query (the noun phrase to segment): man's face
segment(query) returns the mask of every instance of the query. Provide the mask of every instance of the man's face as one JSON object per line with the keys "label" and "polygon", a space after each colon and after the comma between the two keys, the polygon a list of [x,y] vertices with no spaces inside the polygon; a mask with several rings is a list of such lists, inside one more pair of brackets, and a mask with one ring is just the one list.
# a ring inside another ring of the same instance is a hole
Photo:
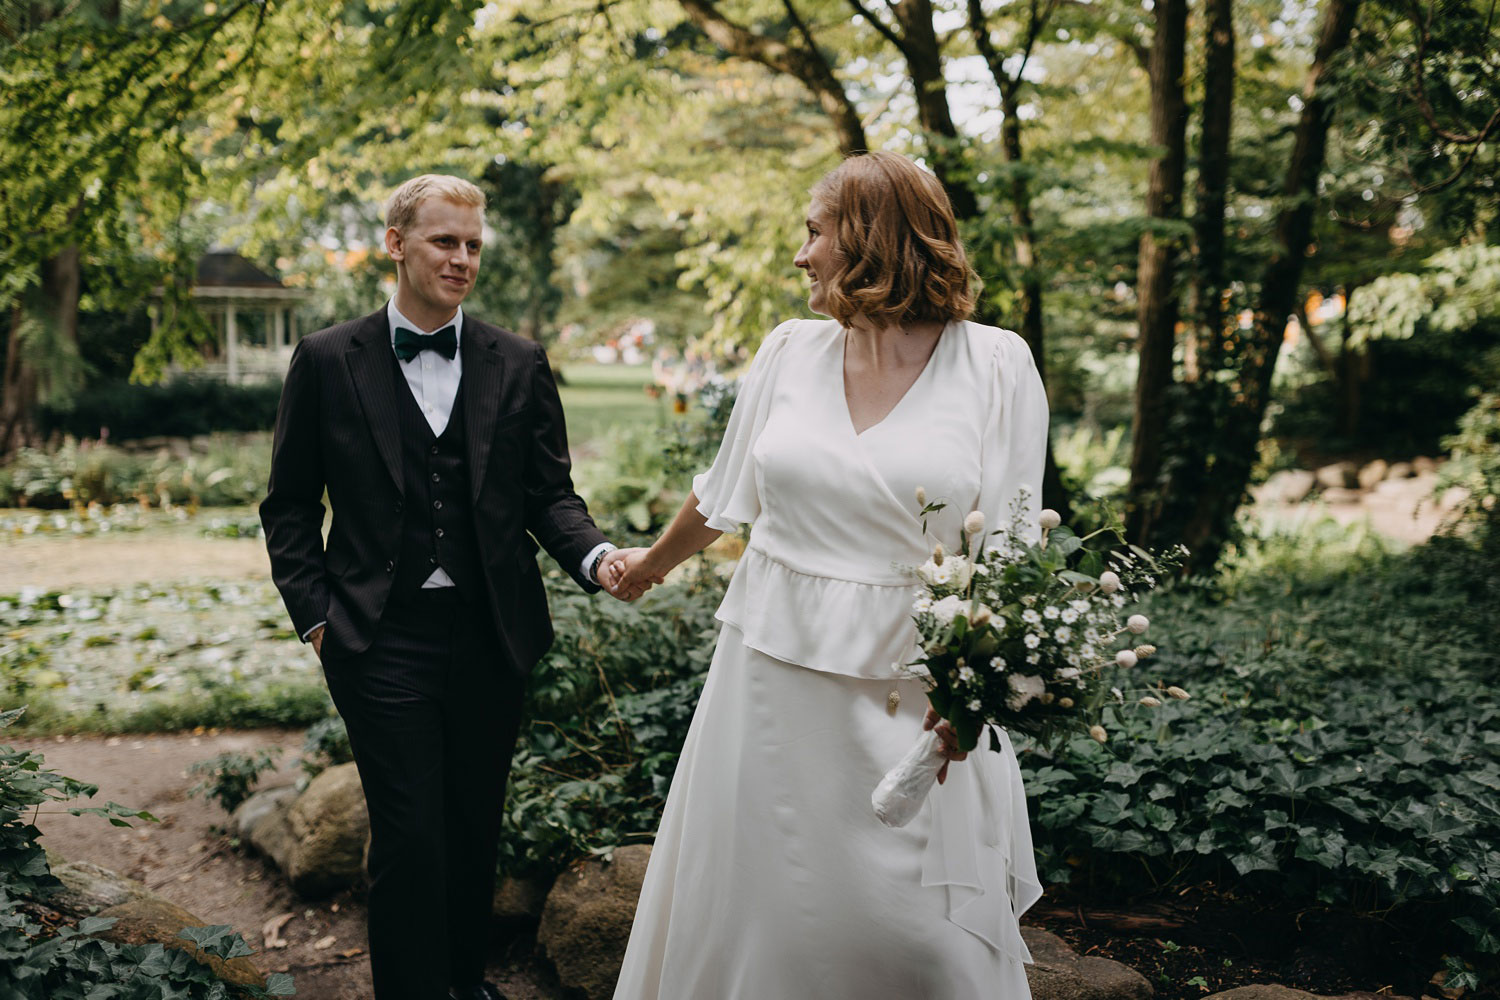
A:
{"label": "man's face", "polygon": [[[435,314],[435,321],[440,321],[451,315],[473,288],[479,267],[482,244],[483,220],[481,209],[434,196],[418,204],[415,220],[405,230],[387,229],[386,244],[391,258],[402,265],[404,285],[414,309]],[[414,322],[427,318],[412,315]]]}

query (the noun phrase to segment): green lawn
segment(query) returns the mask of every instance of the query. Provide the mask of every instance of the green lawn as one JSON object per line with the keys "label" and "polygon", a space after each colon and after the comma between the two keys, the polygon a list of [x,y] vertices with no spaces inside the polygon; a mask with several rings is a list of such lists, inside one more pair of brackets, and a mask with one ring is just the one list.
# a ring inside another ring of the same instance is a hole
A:
{"label": "green lawn", "polygon": [[600,365],[588,363],[562,365],[564,384],[559,387],[565,412],[570,445],[576,453],[582,446],[599,438],[613,426],[646,422],[660,423],[671,413],[668,400],[654,400],[647,395],[644,387],[652,382],[649,366]]}

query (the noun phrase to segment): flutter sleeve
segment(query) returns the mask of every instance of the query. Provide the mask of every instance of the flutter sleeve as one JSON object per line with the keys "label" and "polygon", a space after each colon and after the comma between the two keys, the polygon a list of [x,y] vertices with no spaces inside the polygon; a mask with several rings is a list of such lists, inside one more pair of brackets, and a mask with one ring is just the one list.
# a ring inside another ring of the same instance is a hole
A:
{"label": "flutter sleeve", "polygon": [[707,527],[729,532],[742,524],[753,524],[761,510],[758,486],[752,459],[752,449],[767,420],[773,396],[777,370],[797,322],[789,321],[780,325],[764,340],[747,372],[740,381],[734,407],[718,452],[710,468],[693,479],[693,492],[699,501],[697,509],[706,519]]}
{"label": "flutter sleeve", "polygon": [[1000,330],[993,357],[995,388],[985,423],[979,505],[991,530],[1012,525],[1013,506],[1020,498],[1021,520],[1029,537],[1038,535],[1037,516],[1041,508],[1041,492],[1048,438],[1049,412],[1045,390],[1028,344],[1015,332]]}

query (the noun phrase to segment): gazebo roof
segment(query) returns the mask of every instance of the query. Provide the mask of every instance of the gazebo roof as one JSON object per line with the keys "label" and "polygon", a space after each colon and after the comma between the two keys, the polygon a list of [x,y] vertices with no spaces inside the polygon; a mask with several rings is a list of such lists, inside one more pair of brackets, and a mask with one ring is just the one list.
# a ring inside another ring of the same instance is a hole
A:
{"label": "gazebo roof", "polygon": [[254,301],[266,305],[290,305],[311,297],[311,290],[287,287],[277,278],[238,254],[230,251],[213,251],[203,255],[198,263],[192,295],[197,299],[225,303]]}
{"label": "gazebo roof", "polygon": [[199,286],[277,288],[285,288],[280,280],[262,270],[253,263],[236,253],[228,251],[215,251],[204,254],[199,260],[194,283]]}

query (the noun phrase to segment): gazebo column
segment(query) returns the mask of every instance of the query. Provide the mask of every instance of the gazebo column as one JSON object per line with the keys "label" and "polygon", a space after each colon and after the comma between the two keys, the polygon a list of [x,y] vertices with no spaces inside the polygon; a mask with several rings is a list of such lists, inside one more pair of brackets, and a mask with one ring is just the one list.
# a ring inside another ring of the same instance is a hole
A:
{"label": "gazebo column", "polygon": [[227,379],[229,383],[234,384],[238,382],[238,338],[236,310],[234,303],[227,303],[225,314]]}
{"label": "gazebo column", "polygon": [[272,347],[278,349],[283,348],[287,345],[286,332],[286,309],[277,306],[272,312],[273,326]]}

